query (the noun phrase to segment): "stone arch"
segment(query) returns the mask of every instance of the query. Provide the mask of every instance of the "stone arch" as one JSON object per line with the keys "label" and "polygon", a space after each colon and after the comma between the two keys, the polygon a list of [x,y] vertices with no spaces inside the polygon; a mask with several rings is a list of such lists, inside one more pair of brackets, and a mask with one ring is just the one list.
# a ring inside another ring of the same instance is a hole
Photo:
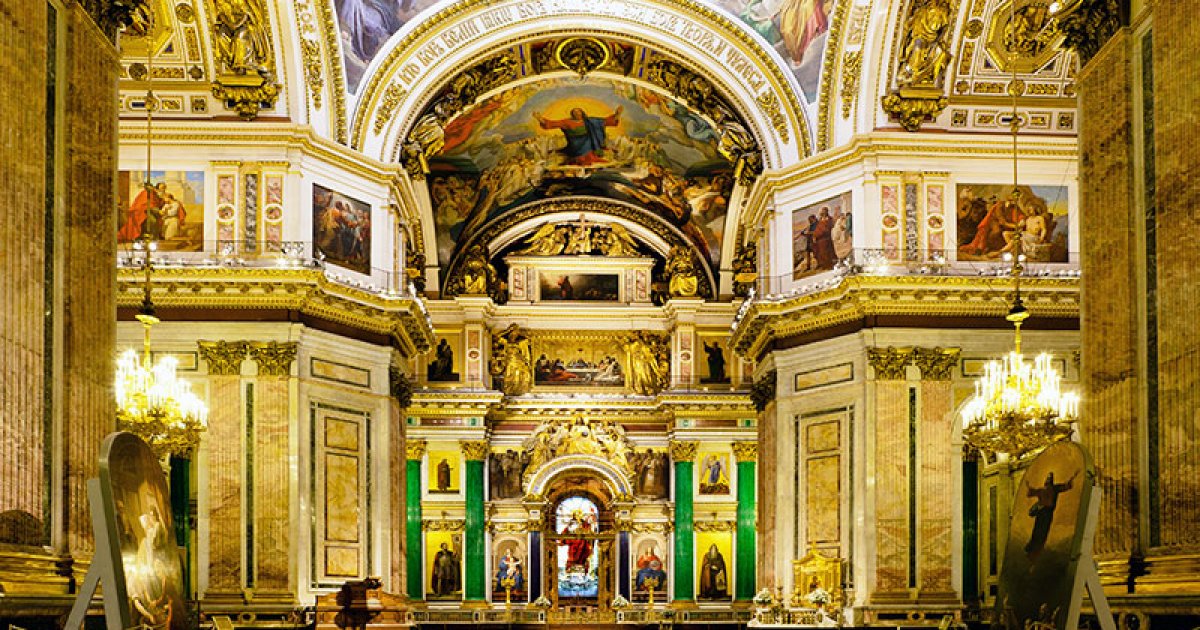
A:
{"label": "stone arch", "polygon": [[527,481],[525,488],[526,498],[544,498],[553,486],[553,482],[564,475],[575,474],[591,474],[602,481],[614,501],[628,501],[633,495],[632,487],[627,473],[600,456],[579,454],[562,456],[552,460],[538,470],[534,471]]}

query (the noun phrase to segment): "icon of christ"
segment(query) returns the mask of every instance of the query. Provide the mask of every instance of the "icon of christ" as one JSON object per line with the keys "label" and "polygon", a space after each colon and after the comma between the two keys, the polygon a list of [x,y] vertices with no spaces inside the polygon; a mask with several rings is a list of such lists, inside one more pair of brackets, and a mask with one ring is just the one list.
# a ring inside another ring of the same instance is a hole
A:
{"label": "icon of christ", "polygon": [[[587,573],[594,542],[588,539],[580,538],[564,540],[562,544],[567,547],[566,571],[571,572],[576,570]],[[561,534],[585,534],[595,532],[590,518],[580,510],[575,510],[572,514],[570,522],[563,527]]]}
{"label": "icon of christ", "polygon": [[561,129],[568,143],[562,150],[568,165],[587,166],[605,161],[603,154],[606,147],[606,127],[616,127],[619,123],[624,107],[618,106],[612,115],[605,117],[591,117],[581,108],[576,107],[571,110],[569,118],[556,120],[546,118],[539,112],[532,113],[542,129]]}

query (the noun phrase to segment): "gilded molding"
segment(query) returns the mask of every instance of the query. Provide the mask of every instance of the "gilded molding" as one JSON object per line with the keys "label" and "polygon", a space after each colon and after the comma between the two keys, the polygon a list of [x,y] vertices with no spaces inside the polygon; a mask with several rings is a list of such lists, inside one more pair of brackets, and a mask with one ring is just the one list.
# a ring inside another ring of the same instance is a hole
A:
{"label": "gilded molding", "polygon": [[290,376],[291,367],[296,355],[298,346],[298,342],[284,342],[271,341],[267,342],[249,342],[249,356],[257,364],[259,376]]}
{"label": "gilded molding", "polygon": [[310,96],[310,100],[313,106],[318,109],[322,109],[322,97],[325,86],[320,46],[317,42],[301,38],[300,43],[304,73]]}
{"label": "gilded molding", "polygon": [[954,369],[958,364],[961,354],[961,348],[928,348],[918,347],[913,350],[913,363],[920,369],[922,381],[948,381],[952,379]]}
{"label": "gilded molding", "polygon": [[731,521],[713,520],[711,521],[697,521],[693,523],[693,530],[699,532],[732,532],[737,530],[736,521]]}
{"label": "gilded molding", "polygon": [[488,521],[488,530],[493,534],[523,534],[529,531],[528,522],[502,522]]}
{"label": "gilded molding", "polygon": [[738,441],[732,443],[732,448],[736,461],[740,463],[745,462],[753,462],[757,461],[758,453],[758,443],[749,441]]}
{"label": "gilded molding", "polygon": [[244,341],[198,341],[198,350],[201,358],[207,362],[209,375],[220,376],[241,375],[241,366],[248,353],[248,344]]}
{"label": "gilded molding", "polygon": [[346,88],[340,52],[339,30],[334,19],[332,4],[335,0],[314,0],[318,12],[321,25],[321,30],[325,38],[324,47],[327,53],[333,84],[332,92],[334,101],[333,113],[334,117],[334,141],[345,146],[348,141],[347,113],[345,100]]}
{"label": "gilded molding", "polygon": [[483,461],[487,458],[489,451],[489,442],[486,440],[472,440],[468,441],[461,441],[460,446],[465,459],[469,461]]}
{"label": "gilded molding", "polygon": [[867,358],[869,365],[875,370],[875,380],[880,381],[906,380],[907,368],[912,361],[914,352],[912,348],[902,348],[888,347],[886,348],[867,348]]}
{"label": "gilded molding", "polygon": [[854,103],[857,98],[860,77],[862,69],[862,49],[845,53],[842,58],[841,75],[841,114],[844,119],[850,118]]}
{"label": "gilded molding", "polygon": [[673,531],[673,523],[669,521],[630,521],[627,531],[634,533],[649,533],[666,534]]}
{"label": "gilded molding", "polygon": [[836,3],[828,31],[827,40],[821,67],[828,70],[821,73],[818,95],[817,151],[821,152],[827,149],[832,139],[832,121],[831,110],[833,106],[832,100],[833,78],[835,73],[831,71],[841,51],[845,45],[842,34],[846,22],[853,2],[844,1]]}
{"label": "gilded molding", "polygon": [[423,439],[406,438],[405,443],[406,459],[410,461],[418,461],[422,460],[427,448],[427,441]]}
{"label": "gilded molding", "polygon": [[422,530],[436,532],[461,532],[465,531],[465,520],[444,519],[440,520],[422,520]]}
{"label": "gilded molding", "polygon": [[669,444],[669,450],[673,461],[678,462],[694,462],[697,451],[697,443],[674,440],[671,440]]}

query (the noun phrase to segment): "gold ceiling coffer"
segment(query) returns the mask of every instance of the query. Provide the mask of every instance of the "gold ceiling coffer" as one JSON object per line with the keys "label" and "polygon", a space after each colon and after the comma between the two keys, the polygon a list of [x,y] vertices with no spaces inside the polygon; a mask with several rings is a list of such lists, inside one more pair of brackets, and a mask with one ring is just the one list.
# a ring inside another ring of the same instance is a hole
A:
{"label": "gold ceiling coffer", "polygon": [[222,100],[228,109],[235,110],[242,119],[251,120],[257,117],[261,109],[274,107],[280,88],[276,79],[274,53],[271,42],[271,31],[266,7],[262,0],[214,0],[212,31],[218,74],[212,88],[214,96]]}

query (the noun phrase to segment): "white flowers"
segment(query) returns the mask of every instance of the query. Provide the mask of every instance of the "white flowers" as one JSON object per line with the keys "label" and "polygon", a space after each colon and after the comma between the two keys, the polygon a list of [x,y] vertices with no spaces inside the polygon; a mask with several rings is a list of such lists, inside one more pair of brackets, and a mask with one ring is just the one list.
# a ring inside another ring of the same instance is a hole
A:
{"label": "white flowers", "polygon": [[829,592],[818,587],[816,588],[806,595],[806,599],[810,604],[819,605],[823,605],[829,603],[831,600],[831,596]]}

